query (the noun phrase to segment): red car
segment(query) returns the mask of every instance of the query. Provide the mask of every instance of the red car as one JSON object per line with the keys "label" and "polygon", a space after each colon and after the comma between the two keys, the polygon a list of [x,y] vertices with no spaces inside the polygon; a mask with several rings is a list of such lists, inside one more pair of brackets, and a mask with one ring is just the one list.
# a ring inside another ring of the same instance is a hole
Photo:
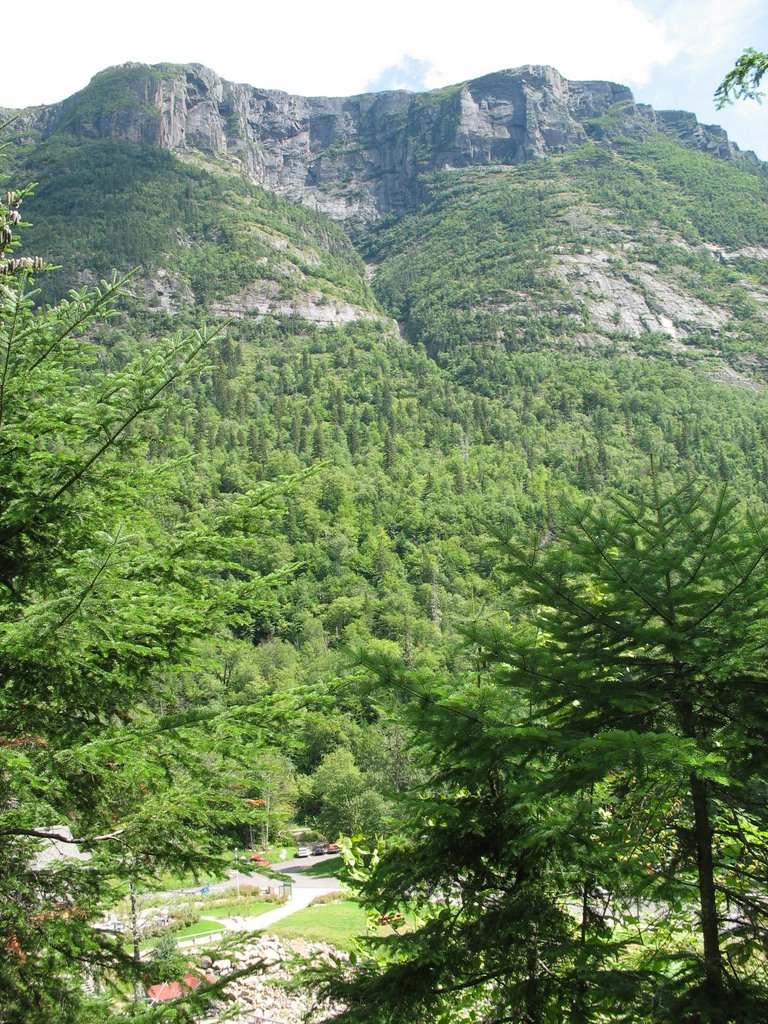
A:
{"label": "red car", "polygon": [[336,843],[329,843],[326,848],[326,853],[331,854],[339,854],[339,848]]}

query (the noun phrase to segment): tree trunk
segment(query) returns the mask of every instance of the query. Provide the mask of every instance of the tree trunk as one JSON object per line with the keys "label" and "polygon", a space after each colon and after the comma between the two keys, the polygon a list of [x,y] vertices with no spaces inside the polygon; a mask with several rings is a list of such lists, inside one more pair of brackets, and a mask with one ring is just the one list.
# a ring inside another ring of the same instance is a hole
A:
{"label": "tree trunk", "polygon": [[[690,774],[690,786],[694,815],[694,834],[696,843],[701,929],[704,951],[705,981],[705,992],[707,1000],[707,1018],[711,1024],[720,1024],[725,1020],[723,993],[723,968],[719,942],[719,933],[712,844],[713,832],[710,817],[707,784],[695,771]],[[677,708],[683,734],[688,738],[697,739],[696,717],[691,700],[678,701]],[[676,664],[676,675],[679,668]]]}
{"label": "tree trunk", "polygon": [[690,775],[690,783],[694,814],[694,832],[696,840],[700,907],[709,1020],[714,1024],[719,1024],[723,1019],[723,989],[722,962],[720,950],[712,845],[712,829],[710,819],[706,783],[695,772]]}
{"label": "tree trunk", "polygon": [[[131,924],[133,951],[133,956],[137,966],[141,963],[141,959],[140,940],[136,891],[135,885],[132,878],[129,884],[131,913]],[[145,996],[144,985],[137,979],[134,986],[135,1002],[141,1002]]]}
{"label": "tree trunk", "polygon": [[542,1011],[540,999],[538,968],[538,928],[534,925],[528,942],[526,959],[527,963],[527,976],[525,988],[525,1024],[542,1024]]}
{"label": "tree trunk", "polygon": [[579,978],[576,984],[570,1019],[573,1024],[579,1024],[587,1019],[586,999],[588,986],[586,971],[585,949],[588,936],[589,914],[589,902],[594,884],[594,879],[586,877],[582,885],[581,898],[581,921],[580,926],[581,964],[579,968]]}

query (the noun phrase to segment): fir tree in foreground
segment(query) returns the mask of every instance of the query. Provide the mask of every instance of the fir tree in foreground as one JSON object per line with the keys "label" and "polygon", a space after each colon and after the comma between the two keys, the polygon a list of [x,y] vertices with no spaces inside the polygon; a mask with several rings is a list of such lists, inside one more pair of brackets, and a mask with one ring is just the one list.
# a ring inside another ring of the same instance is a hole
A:
{"label": "fir tree in foreground", "polygon": [[653,476],[642,496],[566,510],[565,523],[529,548],[503,538],[512,601],[509,626],[474,626],[467,631],[479,668],[470,678],[425,680],[379,660],[369,666],[410,698],[408,707],[421,736],[431,781],[410,803],[409,839],[380,850],[373,870],[358,870],[365,902],[376,913],[413,915],[410,927],[389,938],[368,939],[359,961],[336,972],[329,991],[349,1008],[336,1019],[353,1022],[473,1020],[487,1022],[631,1021],[760,1022],[768,1017],[765,946],[768,878],[768,823],[766,809],[768,532],[726,496],[690,486],[660,494]]}
{"label": "fir tree in foreground", "polygon": [[[242,762],[253,762],[261,725],[231,709],[225,722],[199,710],[184,714],[174,697],[181,671],[201,664],[201,640],[228,633],[230,625],[249,621],[263,580],[247,566],[273,488],[256,494],[235,494],[189,513],[175,502],[176,466],[148,458],[144,431],[168,395],[202,359],[210,339],[200,331],[151,346],[121,371],[105,375],[94,368],[98,352],[85,333],[112,311],[123,284],[117,280],[74,293],[54,307],[37,308],[32,276],[42,261],[12,256],[23,193],[9,193],[0,209],[2,248],[0,271],[0,1020],[15,1023],[122,1019],[147,966],[124,952],[122,942],[92,927],[102,908],[164,869],[201,869],[212,863],[226,823],[245,820]],[[80,857],[51,858],[51,841]]]}

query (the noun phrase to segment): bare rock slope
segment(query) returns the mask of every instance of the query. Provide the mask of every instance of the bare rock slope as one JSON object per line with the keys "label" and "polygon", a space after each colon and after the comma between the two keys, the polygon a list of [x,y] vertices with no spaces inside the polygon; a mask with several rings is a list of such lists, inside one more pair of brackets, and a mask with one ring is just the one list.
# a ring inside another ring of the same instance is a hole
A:
{"label": "bare rock slope", "polygon": [[573,82],[546,66],[524,66],[424,94],[395,91],[334,98],[294,96],[284,92],[228,82],[202,65],[132,64],[101,71],[85,89],[61,103],[24,112],[19,125],[43,136],[59,131],[93,139],[113,136],[166,148],[177,153],[202,152],[233,163],[251,180],[291,200],[307,203],[337,219],[371,220],[382,214],[408,209],[421,198],[419,175],[427,170],[488,164],[513,164],[573,149],[601,130],[594,122],[612,109],[620,113],[624,131],[635,135],[659,129],[689,146],[726,158],[757,162],[752,154],[742,154],[719,127],[702,125],[686,112],[659,112],[635,103],[628,87],[608,82]]}

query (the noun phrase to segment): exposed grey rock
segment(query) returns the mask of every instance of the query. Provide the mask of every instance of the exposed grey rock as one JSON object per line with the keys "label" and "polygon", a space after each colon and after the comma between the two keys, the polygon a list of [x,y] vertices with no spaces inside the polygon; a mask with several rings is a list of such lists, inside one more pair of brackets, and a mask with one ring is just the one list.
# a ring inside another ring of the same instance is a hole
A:
{"label": "exposed grey rock", "polygon": [[[260,936],[247,944],[236,958],[238,969],[245,964],[264,964],[266,969],[236,978],[227,984],[223,991],[220,1009],[226,1020],[241,1024],[305,1024],[309,1020],[316,1019],[313,993],[306,989],[286,989],[284,983],[292,978],[297,967],[296,960],[297,955],[305,962],[329,962],[331,956],[342,957],[347,956],[327,944],[300,940],[290,943],[284,943],[274,936]],[[218,1016],[210,1021],[222,1019]]]}
{"label": "exposed grey rock", "polygon": [[648,264],[617,264],[616,255],[609,252],[593,251],[587,254],[559,256],[556,263],[556,272],[569,286],[570,293],[588,309],[592,321],[597,328],[607,332],[615,331],[637,338],[649,331],[665,334],[674,339],[685,337],[690,328],[704,328],[717,332],[727,323],[728,315],[724,310],[709,306],[689,294],[682,292]]}
{"label": "exposed grey rock", "polygon": [[723,158],[757,161],[753,154],[742,154],[719,127],[699,124],[692,113],[655,110],[635,102],[628,87],[608,82],[570,82],[551,67],[528,65],[427,93],[387,92],[346,97],[302,97],[222,80],[215,72],[200,65],[129,65],[100,72],[84,90],[59,104],[23,111],[13,131],[44,136],[60,131],[93,138],[116,137],[166,148],[182,156],[200,150],[235,165],[251,180],[294,201],[311,205],[335,218],[369,220],[387,212],[407,209],[421,198],[420,173],[429,170],[478,164],[513,164],[572,149],[605,130],[594,121],[610,110],[619,113],[616,131],[635,136],[662,130],[690,146]]}
{"label": "exposed grey rock", "polygon": [[165,312],[172,313],[178,312],[180,307],[191,305],[194,301],[194,297],[187,283],[186,283],[160,266],[151,277],[145,277],[141,279],[138,285],[148,306],[154,309],[159,309]]}
{"label": "exposed grey rock", "polygon": [[277,283],[269,280],[256,280],[240,293],[212,302],[210,309],[211,315],[224,317],[267,316],[283,317],[297,316],[321,326],[350,322],[363,319],[368,320],[381,319],[368,310],[336,299],[329,299],[320,292],[305,293],[295,300],[280,299],[277,294],[279,290]]}

